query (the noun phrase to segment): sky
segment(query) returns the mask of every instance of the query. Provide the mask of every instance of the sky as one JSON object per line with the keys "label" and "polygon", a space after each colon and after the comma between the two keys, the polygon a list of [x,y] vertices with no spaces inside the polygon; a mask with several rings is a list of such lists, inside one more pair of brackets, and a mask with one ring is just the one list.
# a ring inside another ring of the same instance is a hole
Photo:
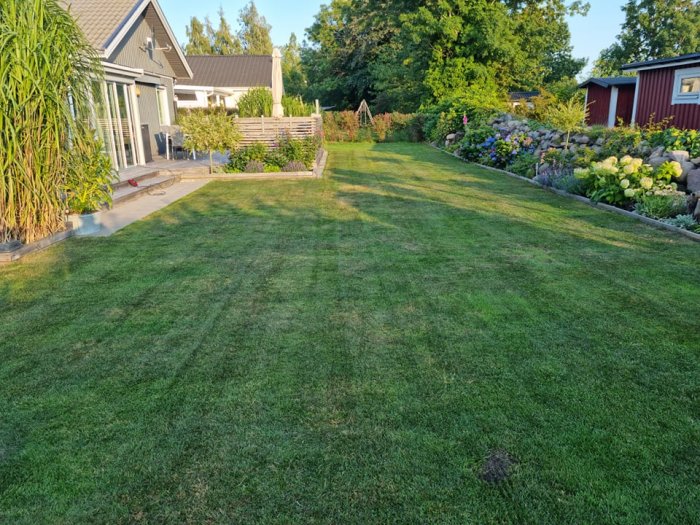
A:
{"label": "sky", "polygon": [[[624,19],[621,9],[624,0],[588,0],[591,6],[588,16],[584,18],[579,16],[569,20],[575,57],[589,57],[589,63],[585,71],[590,71],[593,62],[601,50],[613,43]],[[301,41],[304,37],[304,31],[311,25],[320,5],[329,1],[313,0],[255,0],[256,6],[272,27],[272,38],[275,45],[284,45],[293,31]],[[162,7],[177,37],[182,44],[186,41],[185,28],[191,16],[196,16],[202,19],[208,14],[215,24],[219,5],[223,6],[227,20],[235,26],[239,11],[248,0],[159,0]]]}

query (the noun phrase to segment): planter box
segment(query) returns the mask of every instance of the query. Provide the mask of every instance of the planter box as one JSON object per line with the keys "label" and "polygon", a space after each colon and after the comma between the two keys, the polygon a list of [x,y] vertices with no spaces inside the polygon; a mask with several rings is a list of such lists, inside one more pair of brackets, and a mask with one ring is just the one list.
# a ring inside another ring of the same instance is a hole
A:
{"label": "planter box", "polygon": [[101,219],[102,212],[99,211],[91,214],[70,214],[68,217],[68,221],[71,225],[74,231],[76,236],[84,236],[93,235],[99,232],[102,228]]}

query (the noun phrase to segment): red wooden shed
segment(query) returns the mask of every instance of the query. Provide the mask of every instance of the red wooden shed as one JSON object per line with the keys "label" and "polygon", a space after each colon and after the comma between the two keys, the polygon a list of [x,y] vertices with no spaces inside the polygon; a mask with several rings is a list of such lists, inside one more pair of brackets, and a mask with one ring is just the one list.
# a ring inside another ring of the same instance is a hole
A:
{"label": "red wooden shed", "polygon": [[683,129],[700,129],[700,52],[676,57],[634,63],[623,66],[624,71],[637,72],[639,77],[634,107],[633,122],[644,126],[651,118],[656,122],[671,117],[671,126]]}
{"label": "red wooden shed", "polygon": [[636,77],[605,77],[601,78],[592,78],[578,86],[586,89],[586,101],[589,111],[587,125],[603,125],[609,127],[618,125],[620,118],[625,125],[629,125],[632,120],[636,81]]}

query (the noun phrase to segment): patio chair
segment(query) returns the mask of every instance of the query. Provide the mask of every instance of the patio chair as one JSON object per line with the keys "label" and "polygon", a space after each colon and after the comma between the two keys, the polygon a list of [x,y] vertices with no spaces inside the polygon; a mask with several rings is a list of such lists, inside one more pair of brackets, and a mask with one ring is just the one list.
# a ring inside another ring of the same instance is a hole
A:
{"label": "patio chair", "polygon": [[178,155],[177,157],[178,152],[183,153],[185,160],[190,156],[184,146],[185,137],[183,133],[178,130],[174,134],[170,136],[170,145],[173,159],[177,161]]}

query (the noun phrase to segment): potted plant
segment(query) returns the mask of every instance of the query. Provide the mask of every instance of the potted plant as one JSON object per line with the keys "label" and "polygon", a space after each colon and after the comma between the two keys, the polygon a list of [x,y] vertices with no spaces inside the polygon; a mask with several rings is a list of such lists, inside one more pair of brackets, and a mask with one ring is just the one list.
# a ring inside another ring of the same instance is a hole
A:
{"label": "potted plant", "polygon": [[98,232],[101,228],[101,210],[105,207],[110,207],[112,200],[112,191],[111,184],[116,178],[116,174],[112,167],[110,159],[104,154],[102,141],[91,136],[87,136],[73,142],[70,154],[70,161],[64,190],[68,216],[68,220],[78,236],[90,235]]}

